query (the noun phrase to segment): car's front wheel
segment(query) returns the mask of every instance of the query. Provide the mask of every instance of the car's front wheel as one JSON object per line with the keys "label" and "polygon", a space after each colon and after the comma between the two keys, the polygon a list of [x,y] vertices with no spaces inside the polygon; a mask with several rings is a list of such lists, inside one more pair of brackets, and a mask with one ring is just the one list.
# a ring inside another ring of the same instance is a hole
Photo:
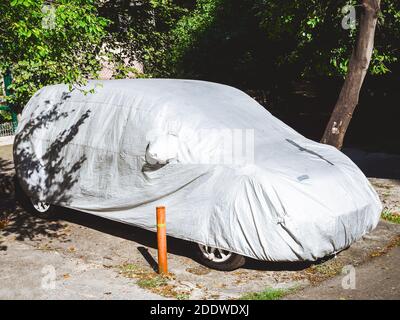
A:
{"label": "car's front wheel", "polygon": [[229,251],[199,244],[198,245],[198,257],[201,263],[211,268],[223,271],[231,271],[239,268],[244,265],[245,261],[245,257],[238,254],[233,253]]}

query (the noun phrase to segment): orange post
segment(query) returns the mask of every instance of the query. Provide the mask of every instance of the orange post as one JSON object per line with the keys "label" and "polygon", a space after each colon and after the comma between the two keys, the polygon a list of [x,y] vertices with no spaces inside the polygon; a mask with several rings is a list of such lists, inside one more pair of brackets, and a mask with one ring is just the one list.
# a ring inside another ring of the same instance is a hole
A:
{"label": "orange post", "polygon": [[158,258],[158,273],[163,274],[167,274],[168,272],[167,261],[167,252],[166,229],[165,207],[161,206],[156,208],[157,231]]}

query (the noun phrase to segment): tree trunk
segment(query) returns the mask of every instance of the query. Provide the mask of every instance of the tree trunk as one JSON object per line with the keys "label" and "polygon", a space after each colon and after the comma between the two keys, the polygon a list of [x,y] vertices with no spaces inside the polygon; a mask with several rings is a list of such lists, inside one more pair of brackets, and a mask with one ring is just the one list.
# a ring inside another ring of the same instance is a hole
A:
{"label": "tree trunk", "polygon": [[360,90],[369,66],[372,54],[374,43],[374,35],[377,21],[378,13],[380,9],[380,0],[361,0],[362,10],[359,22],[359,29],[357,39],[351,56],[349,62],[348,71],[342,89],[322,138],[321,142],[332,145],[339,149],[341,149],[346,131],[348,127],[354,111],[358,103]]}

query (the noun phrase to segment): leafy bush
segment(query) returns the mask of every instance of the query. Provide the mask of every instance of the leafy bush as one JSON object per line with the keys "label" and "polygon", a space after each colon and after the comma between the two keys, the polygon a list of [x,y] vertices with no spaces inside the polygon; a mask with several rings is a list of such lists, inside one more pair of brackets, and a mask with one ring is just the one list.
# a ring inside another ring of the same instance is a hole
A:
{"label": "leafy bush", "polygon": [[21,107],[30,97],[36,91],[45,85],[57,83],[83,83],[87,77],[95,76],[100,69],[100,62],[98,58],[109,21],[99,16],[93,0],[59,0],[50,7],[46,6],[44,1],[32,0],[12,0],[0,2],[1,47],[0,45],[0,70],[3,74],[7,69],[11,69],[13,77],[13,82],[11,86],[12,96],[8,97],[9,102],[15,107]]}

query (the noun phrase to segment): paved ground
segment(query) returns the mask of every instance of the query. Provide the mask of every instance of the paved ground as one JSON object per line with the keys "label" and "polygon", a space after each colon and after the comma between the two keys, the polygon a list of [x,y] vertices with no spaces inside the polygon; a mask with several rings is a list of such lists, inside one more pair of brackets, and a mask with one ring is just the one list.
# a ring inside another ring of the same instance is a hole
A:
{"label": "paved ground", "polygon": [[14,138],[14,136],[2,136],[4,137],[0,137],[0,147],[3,146],[4,146],[8,145],[13,144]]}
{"label": "paved ground", "polygon": [[[399,298],[398,278],[393,266],[398,265],[399,249],[392,249],[399,242],[400,226],[382,221],[377,229],[335,257],[331,257],[312,265],[304,263],[267,263],[251,260],[242,268],[233,272],[220,272],[208,269],[196,262],[190,242],[168,238],[170,279],[159,279],[154,273],[156,250],[156,238],[154,233],[79,212],[63,209],[58,210],[54,220],[44,220],[30,215],[15,202],[13,192],[13,172],[11,147],[0,147],[0,299],[26,298],[43,299],[97,298],[104,299],[148,299],[162,297],[186,299],[219,299],[238,298],[244,293],[261,291],[267,288],[306,288],[293,297],[299,298],[316,297],[347,298],[371,297],[371,287],[376,297]],[[385,207],[398,211],[400,184],[398,180],[374,179],[374,184],[384,199]],[[355,266],[358,292],[352,291],[346,295],[326,289],[341,283],[342,276],[328,280],[339,274],[346,265]],[[368,282],[368,275],[374,278],[375,286]],[[393,290],[384,290],[388,282]],[[315,290],[328,290],[324,294]],[[378,283],[382,284],[380,292]]]}
{"label": "paved ground", "polygon": [[400,261],[400,247],[396,247],[384,255],[376,258],[354,269],[354,282],[352,282],[350,269],[346,270],[346,274],[334,277],[316,286],[312,286],[308,287],[303,290],[289,296],[285,299],[377,299],[400,299],[400,275],[399,271]]}
{"label": "paved ground", "polygon": [[39,250],[19,241],[7,241],[0,254],[1,265],[0,270],[0,299],[7,299],[159,299],[163,297],[140,288],[114,271],[97,264],[88,262],[73,256],[64,255],[55,250]]}

